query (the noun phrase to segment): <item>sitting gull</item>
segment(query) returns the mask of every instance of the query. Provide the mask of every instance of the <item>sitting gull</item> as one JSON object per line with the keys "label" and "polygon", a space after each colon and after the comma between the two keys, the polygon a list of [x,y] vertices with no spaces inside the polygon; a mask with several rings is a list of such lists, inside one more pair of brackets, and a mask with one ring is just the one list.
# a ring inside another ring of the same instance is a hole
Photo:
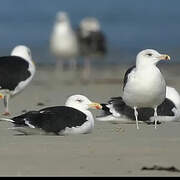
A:
{"label": "sitting gull", "polygon": [[157,106],[161,104],[164,100],[166,95],[166,84],[165,80],[160,71],[157,67],[156,64],[161,60],[170,60],[170,56],[163,54],[161,54],[155,50],[151,49],[147,49],[138,53],[137,57],[136,58],[136,66],[134,66],[128,69],[124,76],[123,97],[122,95],[123,100],[126,104],[134,109],[134,114],[136,119],[136,123],[137,129],[139,129],[138,122],[138,113],[137,108],[150,107],[154,109],[155,127],[156,129],[157,125]]}
{"label": "sitting gull", "polygon": [[[127,105],[126,105],[122,98],[123,97],[113,97],[107,102],[109,103],[102,104],[102,111],[101,115],[96,117],[96,120],[101,121],[106,121],[124,123],[134,123],[135,121],[134,109]],[[157,120],[159,122],[175,122],[180,121],[180,95],[175,88],[167,86],[166,89],[166,97],[164,101],[157,107],[157,115],[158,113]],[[142,122],[144,122],[150,124],[155,121],[154,120],[153,113],[153,109],[151,108],[139,108],[137,109],[138,113],[138,120]]]}
{"label": "sitting gull", "polygon": [[45,134],[52,133],[56,135],[80,134],[85,134],[91,132],[94,126],[94,118],[92,114],[88,109],[90,108],[95,109],[100,109],[102,108],[100,104],[98,103],[92,102],[86,97],[82,95],[71,95],[67,100],[65,104],[65,106],[61,106],[47,107],[38,111],[30,111],[24,114],[14,117],[10,119],[6,118],[1,118],[1,120],[7,121],[13,123],[14,127],[10,128],[10,129],[18,131],[27,135],[30,134]]}
{"label": "sitting gull", "polygon": [[10,56],[6,56],[0,57],[0,98],[4,98],[4,102],[5,110],[4,115],[10,115],[8,106],[9,104],[9,99],[23,90],[31,81],[35,73],[35,65],[33,61],[32,62],[31,52],[29,48],[23,45],[17,45],[12,51]]}

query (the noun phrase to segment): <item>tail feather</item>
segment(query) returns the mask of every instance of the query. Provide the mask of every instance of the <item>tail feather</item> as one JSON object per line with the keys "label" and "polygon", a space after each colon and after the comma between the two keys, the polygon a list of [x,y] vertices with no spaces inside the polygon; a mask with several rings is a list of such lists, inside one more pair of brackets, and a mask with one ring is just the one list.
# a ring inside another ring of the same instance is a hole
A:
{"label": "tail feather", "polygon": [[14,123],[13,122],[15,121],[9,118],[0,118],[0,121],[5,121]]}

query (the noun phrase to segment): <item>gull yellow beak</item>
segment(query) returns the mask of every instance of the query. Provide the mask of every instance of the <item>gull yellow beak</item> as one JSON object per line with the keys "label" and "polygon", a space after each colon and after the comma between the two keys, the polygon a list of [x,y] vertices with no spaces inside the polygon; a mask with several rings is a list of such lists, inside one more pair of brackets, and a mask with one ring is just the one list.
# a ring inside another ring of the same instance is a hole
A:
{"label": "gull yellow beak", "polygon": [[159,59],[162,60],[170,60],[170,56],[166,54],[161,54],[163,55],[159,56]]}
{"label": "gull yellow beak", "polygon": [[87,106],[89,106],[89,108],[96,109],[102,109],[102,107],[99,103],[93,102]]}
{"label": "gull yellow beak", "polygon": [[32,62],[35,66],[35,63],[33,59],[32,58]]}
{"label": "gull yellow beak", "polygon": [[1,92],[0,94],[0,99],[3,99],[4,97],[4,96]]}

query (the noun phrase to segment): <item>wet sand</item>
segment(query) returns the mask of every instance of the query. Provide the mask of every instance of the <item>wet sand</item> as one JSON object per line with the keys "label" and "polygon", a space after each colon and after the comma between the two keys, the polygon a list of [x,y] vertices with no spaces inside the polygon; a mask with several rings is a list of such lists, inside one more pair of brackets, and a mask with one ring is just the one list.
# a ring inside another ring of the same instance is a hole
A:
{"label": "wet sand", "polygon": [[[179,156],[180,142],[180,123],[167,123],[159,125],[157,129],[151,126],[140,124],[140,130],[136,130],[135,124],[114,124],[106,122],[99,122],[95,121],[95,127],[92,133],[84,135],[58,136],[45,136],[39,135],[25,136],[8,129],[13,126],[7,122],[0,122],[0,176],[180,176],[179,172],[155,171],[143,171],[140,169],[144,166],[150,167],[157,165],[168,167],[173,165],[180,170],[180,160]],[[10,109],[13,116],[21,114],[23,110],[41,109],[47,106],[59,105],[63,105],[67,96],[74,94],[84,94],[92,100],[99,102],[106,102],[109,97],[122,95],[122,78],[127,66],[122,66],[99,68],[94,69],[91,76],[92,80],[89,84],[82,83],[81,78],[81,73],[74,74],[66,72],[62,73],[58,72],[54,73],[54,69],[45,67],[37,67],[37,72],[34,79],[31,83],[22,93],[10,100]],[[161,66],[161,70],[167,81],[168,85],[174,86],[180,93],[180,65],[166,65]],[[0,112],[4,112],[2,102],[0,104]],[[94,116],[100,113],[97,111],[93,110]]]}

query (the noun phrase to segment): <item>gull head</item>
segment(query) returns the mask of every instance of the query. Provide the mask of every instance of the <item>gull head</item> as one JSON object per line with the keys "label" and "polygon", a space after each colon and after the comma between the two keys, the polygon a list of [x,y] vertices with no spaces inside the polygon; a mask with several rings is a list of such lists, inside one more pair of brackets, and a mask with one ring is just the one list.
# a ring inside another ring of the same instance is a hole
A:
{"label": "gull head", "polygon": [[69,22],[69,18],[66,12],[61,11],[57,13],[56,16],[56,23],[68,23]]}
{"label": "gull head", "polygon": [[143,51],[139,52],[136,58],[136,63],[137,67],[139,65],[156,65],[159,61],[164,60],[170,60],[170,56],[169,56],[166,54],[161,54],[157,51],[153,49],[148,49],[144,50],[141,50]]}
{"label": "gull head", "polygon": [[14,48],[11,53],[11,56],[18,56],[27,60],[32,60],[31,51],[27,46],[23,45],[19,45],[15,47]]}
{"label": "gull head", "polygon": [[79,110],[86,110],[90,108],[93,109],[102,109],[102,106],[98,103],[90,101],[88,98],[82,95],[73,95],[69,97],[68,98],[66,101],[65,106],[72,107]]}
{"label": "gull head", "polygon": [[87,17],[83,19],[80,23],[80,28],[84,37],[88,36],[91,32],[96,32],[100,31],[101,28],[100,25],[99,21],[95,18],[93,17]]}

